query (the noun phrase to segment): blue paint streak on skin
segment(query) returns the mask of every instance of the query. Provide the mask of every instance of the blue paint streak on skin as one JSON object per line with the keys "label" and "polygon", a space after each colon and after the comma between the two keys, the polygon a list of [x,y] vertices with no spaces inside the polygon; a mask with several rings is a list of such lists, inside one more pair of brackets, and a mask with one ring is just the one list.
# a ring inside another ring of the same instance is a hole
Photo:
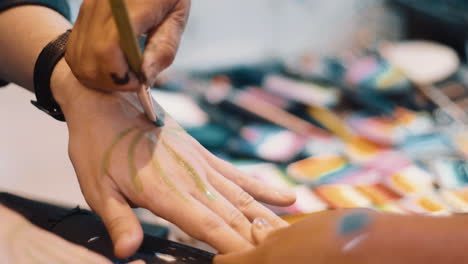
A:
{"label": "blue paint streak on skin", "polygon": [[338,227],[339,235],[344,236],[349,234],[360,230],[367,226],[371,223],[371,216],[366,213],[353,213],[343,217],[340,221],[339,220]]}

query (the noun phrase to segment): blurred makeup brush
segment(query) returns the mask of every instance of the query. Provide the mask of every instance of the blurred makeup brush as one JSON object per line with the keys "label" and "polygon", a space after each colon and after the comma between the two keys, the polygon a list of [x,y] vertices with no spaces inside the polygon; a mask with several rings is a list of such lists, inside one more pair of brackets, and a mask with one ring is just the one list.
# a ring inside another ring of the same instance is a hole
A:
{"label": "blurred makeup brush", "polygon": [[468,118],[467,114],[434,84],[438,82],[446,79],[452,75],[458,70],[460,62],[458,57],[454,50],[446,46],[440,44],[427,41],[409,41],[399,43],[386,45],[381,51],[382,55],[393,64],[398,67],[406,74],[408,78],[412,80],[420,91],[456,122],[463,127],[467,127]]}

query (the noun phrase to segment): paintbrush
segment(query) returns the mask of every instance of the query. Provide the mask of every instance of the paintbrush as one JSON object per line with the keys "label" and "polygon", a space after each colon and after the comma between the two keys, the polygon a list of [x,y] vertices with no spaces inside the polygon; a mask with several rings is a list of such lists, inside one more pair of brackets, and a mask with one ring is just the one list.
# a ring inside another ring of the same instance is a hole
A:
{"label": "paintbrush", "polygon": [[141,84],[140,88],[137,92],[138,97],[142,105],[147,118],[157,126],[163,126],[164,122],[161,117],[161,114],[157,114],[154,108],[153,99],[150,93],[149,87],[146,82],[146,79],[141,69],[143,61],[141,51],[136,37],[132,28],[124,0],[109,0],[118,31],[120,36],[120,44],[130,68],[137,76]]}

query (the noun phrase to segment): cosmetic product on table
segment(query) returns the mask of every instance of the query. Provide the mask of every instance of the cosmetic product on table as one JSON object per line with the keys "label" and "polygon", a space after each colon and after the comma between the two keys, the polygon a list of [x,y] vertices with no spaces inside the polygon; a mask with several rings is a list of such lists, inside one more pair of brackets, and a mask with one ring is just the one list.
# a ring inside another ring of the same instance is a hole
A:
{"label": "cosmetic product on table", "polygon": [[316,83],[300,81],[276,75],[270,75],[265,77],[262,85],[266,90],[292,100],[308,105],[313,105],[323,107],[333,107],[338,103],[339,91],[336,87],[316,84]]}
{"label": "cosmetic product on table", "polygon": [[399,203],[402,207],[412,213],[420,214],[435,215],[443,216],[452,214],[453,209],[436,193],[431,193],[427,194],[406,197]]}
{"label": "cosmetic product on table", "polygon": [[410,137],[414,137],[431,133],[435,131],[435,129],[432,118],[426,113],[418,113],[397,106],[393,114],[393,118],[388,118],[380,116],[370,115],[364,112],[357,112],[350,115],[346,118],[346,123],[352,128],[354,132],[374,142],[385,145],[397,145],[403,142]]}
{"label": "cosmetic product on table", "polygon": [[430,167],[437,178],[438,183],[441,187],[449,189],[453,189],[462,188],[468,186],[468,161],[456,158],[452,158],[448,157],[444,158],[438,157],[431,162]]}
{"label": "cosmetic product on table", "polygon": [[359,171],[359,168],[350,164],[348,160],[343,156],[330,154],[326,154],[322,155],[318,155],[290,164],[287,168],[288,175],[297,181],[312,186],[317,186],[319,185],[335,183],[341,179],[346,177]]}
{"label": "cosmetic product on table", "polygon": [[440,191],[440,195],[447,204],[450,205],[454,212],[459,213],[467,213],[468,211],[468,188],[457,188],[459,189],[454,189],[450,190],[450,189]]}
{"label": "cosmetic product on table", "polygon": [[286,128],[302,136],[329,137],[329,133],[298,117],[264,100],[259,100],[257,96],[247,91],[235,90],[234,91],[229,81],[221,78],[213,81],[205,92],[206,100],[217,105],[224,103],[226,107],[230,107],[236,109],[239,113],[246,112],[261,118],[269,122]]}
{"label": "cosmetic product on table", "polygon": [[290,161],[299,156],[304,149],[306,138],[288,130],[274,125],[258,123],[252,123],[241,128],[239,132],[239,136],[234,136],[227,144],[227,148],[229,152],[234,154],[239,155],[257,158],[269,161],[277,162],[281,163]]}
{"label": "cosmetic product on table", "polygon": [[324,185],[318,187],[314,189],[314,192],[321,198],[328,203],[331,207],[336,209],[341,208],[352,208],[365,207],[372,208],[372,202],[368,198],[358,191],[355,187],[348,185]]}
{"label": "cosmetic product on table", "polygon": [[242,171],[248,175],[270,186],[282,189],[289,189],[296,193],[296,201],[293,205],[286,207],[282,207],[266,205],[272,210],[279,215],[286,215],[310,213],[328,209],[328,205],[314,194],[308,186],[302,185],[299,184],[285,174],[284,171],[274,164],[270,163],[246,162],[233,162]]}

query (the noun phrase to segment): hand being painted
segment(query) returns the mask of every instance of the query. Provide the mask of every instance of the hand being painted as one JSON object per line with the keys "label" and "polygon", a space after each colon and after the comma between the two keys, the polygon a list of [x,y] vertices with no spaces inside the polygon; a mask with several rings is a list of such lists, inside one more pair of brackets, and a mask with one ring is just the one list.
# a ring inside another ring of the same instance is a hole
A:
{"label": "hand being painted", "polygon": [[206,242],[222,252],[226,253],[251,248],[253,244],[251,233],[251,220],[262,216],[276,227],[285,227],[286,223],[254,199],[277,205],[291,205],[295,200],[295,195],[268,187],[246,176],[232,165],[212,155],[195,140],[181,129],[169,116],[165,117],[165,125],[161,128],[156,127],[147,120],[139,106],[136,96],[128,93],[103,93],[82,87],[76,79],[67,81],[73,92],[80,91],[69,104],[63,106],[70,134],[69,153],[78,177],[82,191],[88,203],[102,218],[111,235],[117,256],[126,257],[134,253],[141,243],[143,235],[137,218],[132,211],[131,206],[143,207],[175,224],[191,236]]}
{"label": "hand being painted", "polygon": [[[0,205],[0,263],[31,264],[39,264],[43,263],[54,264],[61,264],[65,263],[70,264],[80,264],[84,263],[89,264],[112,264],[109,260],[92,252],[85,248],[70,243],[52,234],[40,229],[32,224],[15,212]],[[131,264],[142,264],[142,261],[136,261]]]}
{"label": "hand being painted", "polygon": [[[90,88],[111,91],[136,91],[140,85],[136,77],[130,70],[120,46],[119,36],[110,7],[109,0],[83,0],[80,11],[67,45],[66,60],[73,72],[84,85]],[[143,63],[142,70],[149,83],[162,71],[173,63],[189,14],[191,0],[127,0],[126,2],[131,23],[137,36],[147,34],[146,48],[143,55]]]}

